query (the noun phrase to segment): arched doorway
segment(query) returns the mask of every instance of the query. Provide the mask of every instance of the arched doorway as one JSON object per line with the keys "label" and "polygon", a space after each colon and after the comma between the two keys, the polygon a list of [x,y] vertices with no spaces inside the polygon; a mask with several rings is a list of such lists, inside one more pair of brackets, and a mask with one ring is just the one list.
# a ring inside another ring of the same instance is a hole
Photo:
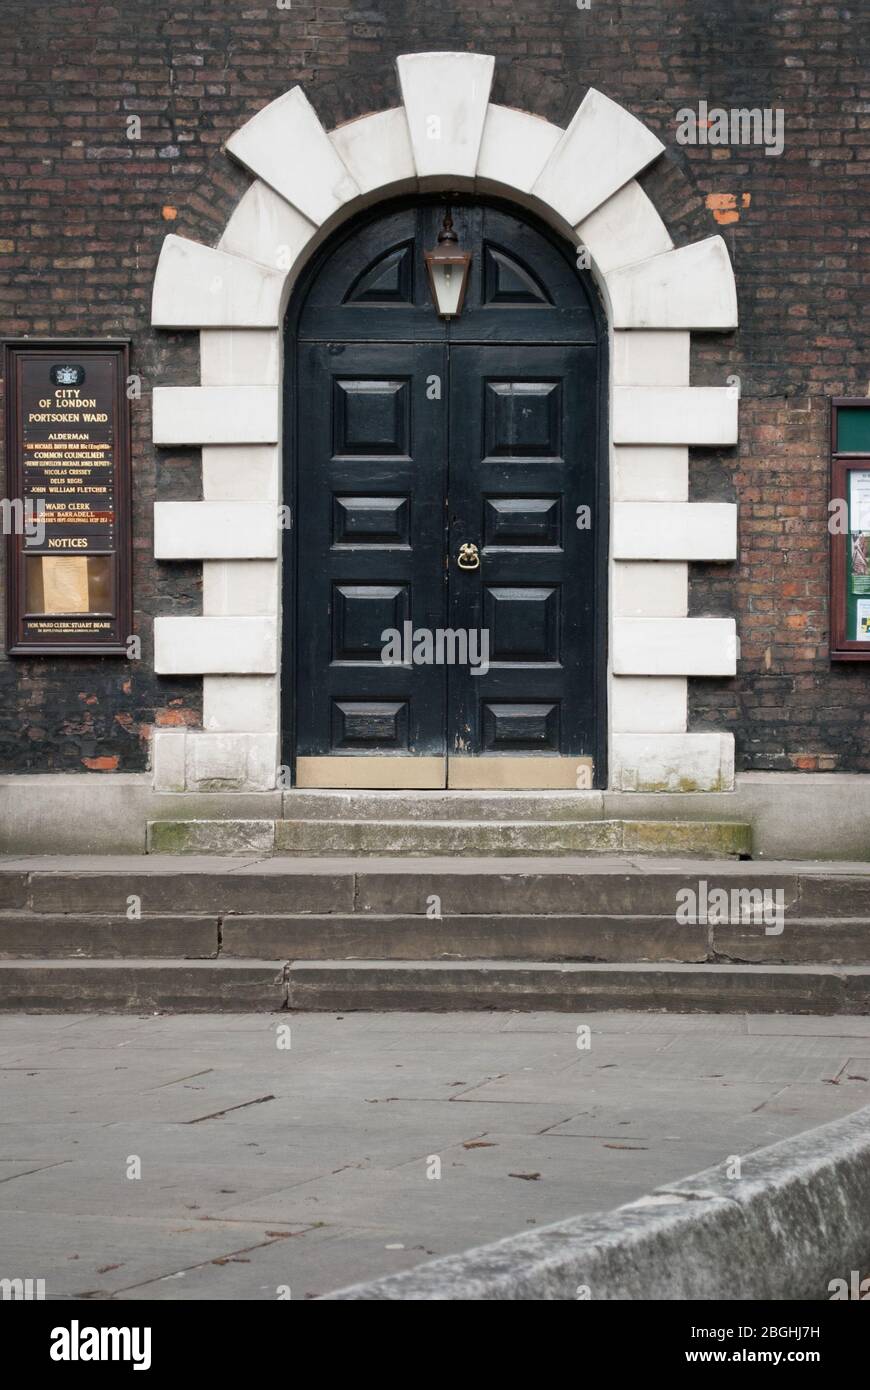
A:
{"label": "arched doorway", "polygon": [[[688,730],[687,687],[695,677],[734,675],[738,647],[734,619],[688,613],[688,563],[735,559],[736,506],[689,500],[689,449],[737,443],[738,399],[729,386],[691,385],[690,333],[733,330],[737,322],[736,288],[727,248],[720,235],[677,247],[637,176],[665,147],[629,111],[590,87],[566,129],[489,99],[494,62],[488,54],[437,52],[397,57],[401,103],[326,130],[300,87],[279,95],[229,138],[226,151],[254,175],[214,247],[167,234],[155,275],[151,320],[156,329],[199,330],[200,383],[154,385],[152,439],[157,446],[202,446],[202,497],[154,502],[155,558],[204,562],[203,614],[158,614],[154,623],[154,669],[159,676],[198,675],[203,678],[203,727],[153,729],[154,786],[162,791],[270,791],[291,786],[295,746],[294,649],[281,651],[281,637],[295,644],[296,579],[286,580],[274,513],[285,528],[295,493],[282,494],[281,346],[287,301],[337,231],[400,194],[430,195],[454,189],[506,199],[509,216],[527,208],[569,246],[583,248],[605,304],[613,351],[608,409],[612,503],[608,775],[615,792],[724,791],[734,786],[734,736],[729,730]],[[397,769],[403,754],[342,756],[346,769]],[[509,772],[508,753],[464,757],[466,773]],[[595,785],[604,786],[603,691],[597,703]],[[597,658],[603,657],[603,564],[596,563]],[[544,755],[517,755],[525,776],[546,771]],[[593,525],[597,555],[605,544],[604,502]],[[444,339],[451,351],[463,343],[451,329]],[[283,411],[292,438],[295,403]],[[408,755],[421,777],[424,755]],[[480,308],[479,323],[498,321]]]}
{"label": "arched doorway", "polygon": [[448,321],[438,318],[429,290],[422,253],[435,244],[447,203],[441,196],[392,203],[343,228],[316,256],[295,291],[285,323],[285,494],[295,522],[285,536],[283,702],[284,762],[293,765],[295,785],[329,787],[586,787],[606,785],[607,335],[597,291],[568,245],[528,214],[494,200],[451,198],[449,205],[462,247],[473,254],[462,316]]}

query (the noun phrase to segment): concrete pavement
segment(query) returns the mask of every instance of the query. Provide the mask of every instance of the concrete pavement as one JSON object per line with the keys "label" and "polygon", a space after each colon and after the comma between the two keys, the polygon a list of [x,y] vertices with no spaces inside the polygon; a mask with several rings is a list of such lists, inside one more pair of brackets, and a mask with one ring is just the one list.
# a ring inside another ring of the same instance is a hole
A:
{"label": "concrete pavement", "polygon": [[[543,1224],[632,1201],[654,1188],[870,1104],[870,1017],[621,1014],[391,1014],[192,1016],[0,1016],[0,1277],[44,1278],[48,1298],[145,1299],[264,1299],[312,1297]],[[588,1049],[578,1050],[578,1027],[591,1029]]]}

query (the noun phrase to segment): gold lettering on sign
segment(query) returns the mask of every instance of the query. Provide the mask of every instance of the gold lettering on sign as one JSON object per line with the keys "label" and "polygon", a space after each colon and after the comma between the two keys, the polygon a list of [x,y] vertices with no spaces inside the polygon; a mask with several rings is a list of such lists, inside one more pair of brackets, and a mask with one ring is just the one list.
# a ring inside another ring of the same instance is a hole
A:
{"label": "gold lettering on sign", "polygon": [[39,525],[7,541],[12,582],[7,586],[7,615],[11,654],[35,651],[105,650],[121,654],[132,622],[129,571],[130,534],[129,497],[130,482],[129,427],[123,388],[129,366],[127,348],[119,343],[6,343],[7,407],[11,406],[13,448],[11,463],[16,495],[39,510]]}

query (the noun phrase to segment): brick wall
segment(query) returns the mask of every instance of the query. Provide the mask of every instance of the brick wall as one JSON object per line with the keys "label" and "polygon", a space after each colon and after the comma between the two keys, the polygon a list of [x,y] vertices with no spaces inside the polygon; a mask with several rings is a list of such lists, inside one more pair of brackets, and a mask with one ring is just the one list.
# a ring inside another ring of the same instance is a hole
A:
{"label": "brick wall", "polygon": [[[718,231],[728,242],[737,277],[741,327],[736,335],[695,336],[692,383],[722,385],[732,373],[741,379],[740,449],[692,453],[692,496],[740,502],[740,560],[736,566],[692,566],[692,613],[735,614],[744,644],[738,679],[692,683],[691,728],[735,728],[740,768],[869,769],[867,667],[831,667],[827,658],[827,396],[866,393],[870,382],[867,318],[870,121],[867,10],[809,2],[663,0],[595,1],[584,11],[572,0],[390,1],[373,5],[184,0],[69,0],[55,4],[0,0],[0,302],[5,335],[131,336],[132,370],[143,377],[143,399],[133,403],[135,628],[143,642],[143,660],[0,658],[0,769],[24,771],[143,768],[151,725],[200,721],[200,682],[158,679],[150,672],[153,615],[200,611],[200,566],[156,565],[151,557],[153,500],[200,495],[197,453],[155,450],[150,443],[151,386],[198,382],[197,335],[153,333],[148,323],[152,273],[167,230],[214,244],[248,179],[221,151],[222,141],[250,115],[296,82],[303,83],[326,126],[397,101],[392,59],[400,51],[472,48],[498,56],[493,99],[566,123],[590,83],[625,105],[662,137],[668,152],[642,180],[679,244]],[[786,149],[774,159],[760,147],[694,147],[675,144],[675,112],[702,99],[714,107],[784,107]],[[141,117],[141,140],[127,140],[128,116]]]}

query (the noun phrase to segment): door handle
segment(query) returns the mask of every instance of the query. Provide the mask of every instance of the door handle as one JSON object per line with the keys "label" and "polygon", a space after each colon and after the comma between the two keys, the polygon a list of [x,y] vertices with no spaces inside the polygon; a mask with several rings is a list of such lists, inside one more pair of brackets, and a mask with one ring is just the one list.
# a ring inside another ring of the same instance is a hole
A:
{"label": "door handle", "polygon": [[479,568],[480,564],[480,558],[478,547],[472,543],[463,543],[460,548],[457,559],[457,564],[460,569],[467,570],[474,570]]}

